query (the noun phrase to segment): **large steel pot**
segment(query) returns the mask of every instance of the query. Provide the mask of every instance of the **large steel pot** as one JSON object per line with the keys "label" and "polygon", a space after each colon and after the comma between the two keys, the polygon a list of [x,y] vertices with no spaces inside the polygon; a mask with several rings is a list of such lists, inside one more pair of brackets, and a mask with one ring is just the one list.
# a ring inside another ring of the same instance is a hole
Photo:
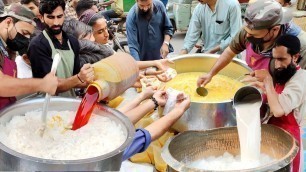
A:
{"label": "large steel pot", "polygon": [[[103,111],[103,115],[107,114],[106,115],[112,119],[117,123],[122,126],[127,137],[125,142],[118,148],[111,152],[97,157],[85,159],[77,160],[57,160],[43,159],[34,157],[19,153],[9,148],[0,142],[0,170],[3,171],[11,170],[14,171],[119,171],[121,166],[122,156],[124,149],[130,144],[133,139],[134,135],[134,128],[132,124],[128,118],[124,115],[118,111],[101,104],[94,109],[94,113],[98,114]],[[44,99],[41,98],[37,99],[33,99],[19,102],[7,108],[0,112],[0,123],[6,123],[11,120],[13,116],[22,115],[29,111],[37,110],[42,108]],[[57,110],[55,111],[69,110],[76,111],[80,103],[80,100],[75,99],[52,97],[49,106],[49,110]]]}
{"label": "large steel pot", "polygon": [[[192,102],[190,108],[189,112],[184,114],[174,125],[173,128],[178,131],[181,132],[188,130],[202,130],[214,128],[218,127],[231,126],[235,126],[236,124],[235,111],[232,104],[232,100],[230,99],[220,102],[216,103],[212,103]],[[175,57],[171,59],[175,62],[171,67],[175,69],[178,73],[195,72],[209,72],[212,67],[218,59],[219,55],[207,54],[189,54]],[[234,59],[233,61],[222,70],[218,73],[235,79],[245,74],[250,72],[252,70],[243,61],[238,59]],[[197,84],[195,83],[188,83],[191,84]]]}
{"label": "large steel pot", "polygon": [[[186,131],[168,140],[164,146],[161,155],[164,161],[171,167],[169,171],[196,172],[207,172],[207,170],[202,170],[191,168],[186,165],[189,161],[194,161],[212,156],[220,156],[224,154],[224,152],[228,152],[234,155],[240,154],[239,136],[238,135],[237,127],[226,127],[222,128],[214,129],[203,131]],[[264,153],[277,160],[260,167],[249,169],[239,170],[242,172],[277,171],[278,172],[291,172],[291,164],[299,149],[297,141],[286,131],[278,127],[271,125],[262,125],[261,130],[261,153]]]}

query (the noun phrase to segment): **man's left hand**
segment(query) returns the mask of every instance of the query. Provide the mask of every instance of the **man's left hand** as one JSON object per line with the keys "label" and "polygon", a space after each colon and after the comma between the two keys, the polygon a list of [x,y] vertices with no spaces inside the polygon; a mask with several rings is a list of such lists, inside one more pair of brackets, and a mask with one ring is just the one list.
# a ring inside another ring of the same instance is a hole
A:
{"label": "man's left hand", "polygon": [[169,46],[166,44],[164,42],[160,50],[161,55],[163,59],[166,58],[169,53]]}

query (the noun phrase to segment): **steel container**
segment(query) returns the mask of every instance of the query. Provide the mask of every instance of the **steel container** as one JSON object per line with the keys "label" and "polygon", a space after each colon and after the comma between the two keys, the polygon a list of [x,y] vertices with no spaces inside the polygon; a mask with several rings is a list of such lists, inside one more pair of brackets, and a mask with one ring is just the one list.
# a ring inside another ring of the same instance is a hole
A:
{"label": "steel container", "polygon": [[[218,127],[231,126],[236,126],[235,110],[233,106],[232,99],[223,101],[217,102],[192,102],[190,107],[189,112],[187,112],[174,124],[173,129],[182,132],[188,130],[202,130],[214,128]],[[178,73],[195,72],[209,72],[212,67],[218,59],[219,55],[207,54],[190,54],[186,55],[181,55],[170,59],[174,61],[174,63],[171,67],[175,69]],[[250,73],[251,69],[247,65],[246,63],[241,60],[235,58],[223,69],[218,73],[235,79],[247,73]],[[197,84],[195,83],[188,83],[191,84]]]}
{"label": "steel container", "polygon": [[[94,109],[93,113],[98,114],[103,111],[103,115],[105,115],[109,117],[118,124],[122,126],[127,137],[124,143],[118,148],[106,154],[96,157],[86,159],[74,160],[57,160],[45,159],[29,156],[15,151],[6,146],[0,142],[0,171],[70,171],[119,171],[120,169],[123,151],[130,144],[133,139],[134,135],[134,128],[132,124],[128,118],[124,115],[118,111],[101,104],[99,104]],[[9,122],[14,116],[20,115],[24,115],[25,113],[30,111],[42,109],[44,98],[37,98],[18,102],[0,112],[0,120],[1,124]],[[49,110],[61,111],[68,110],[72,111],[76,111],[81,101],[77,99],[62,98],[56,97],[52,97],[49,106]]]}
{"label": "steel container", "polygon": [[[196,172],[206,172],[209,170],[202,170],[186,166],[189,162],[198,160],[212,156],[221,156],[226,152],[236,156],[236,155],[240,154],[240,147],[237,127],[225,127],[223,128],[214,129],[203,131],[186,131],[168,140],[164,146],[161,155],[164,161],[170,166],[169,171]],[[291,171],[292,162],[299,150],[297,141],[286,131],[273,125],[268,125],[266,124],[261,126],[261,152],[277,160],[256,168],[237,170],[234,171],[249,172],[268,171],[287,172]],[[233,172],[233,170],[229,170],[228,172]],[[218,172],[218,169],[213,171]]]}

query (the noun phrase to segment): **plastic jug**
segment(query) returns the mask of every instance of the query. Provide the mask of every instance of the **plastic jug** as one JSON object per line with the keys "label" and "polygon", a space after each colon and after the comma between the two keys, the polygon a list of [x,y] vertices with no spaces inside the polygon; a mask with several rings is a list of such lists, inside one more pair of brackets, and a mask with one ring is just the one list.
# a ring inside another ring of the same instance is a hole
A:
{"label": "plastic jug", "polygon": [[127,89],[134,85],[139,75],[139,69],[136,62],[132,56],[126,53],[116,53],[111,56],[93,64],[95,76],[95,79],[93,83],[88,86],[93,86],[98,89],[99,93],[98,101],[105,100],[103,101],[108,101],[113,99],[120,95]]}

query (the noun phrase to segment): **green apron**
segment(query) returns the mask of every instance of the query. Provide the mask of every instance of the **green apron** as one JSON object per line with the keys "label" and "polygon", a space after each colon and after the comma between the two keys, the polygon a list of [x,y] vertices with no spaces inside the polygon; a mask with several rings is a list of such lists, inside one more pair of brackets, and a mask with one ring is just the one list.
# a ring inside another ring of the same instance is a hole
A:
{"label": "green apron", "polygon": [[[61,57],[61,60],[57,67],[56,76],[59,78],[68,78],[73,76],[74,60],[74,58],[75,56],[70,44],[69,39],[68,42],[69,50],[65,50],[57,49],[55,48],[53,43],[51,39],[44,29],[43,33],[44,35],[48,41],[52,50],[52,60],[57,52],[58,53],[59,53]],[[58,94],[58,96],[67,97],[76,97],[76,95],[74,90],[73,88],[68,91],[61,93]]]}

